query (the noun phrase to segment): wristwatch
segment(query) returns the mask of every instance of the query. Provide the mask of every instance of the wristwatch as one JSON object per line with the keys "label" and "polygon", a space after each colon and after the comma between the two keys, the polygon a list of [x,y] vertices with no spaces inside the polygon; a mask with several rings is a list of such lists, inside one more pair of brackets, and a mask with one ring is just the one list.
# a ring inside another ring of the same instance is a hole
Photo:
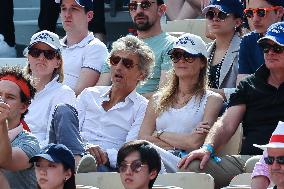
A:
{"label": "wristwatch", "polygon": [[160,137],[164,132],[164,130],[160,130],[158,131],[157,131],[156,136],[157,138],[161,138]]}

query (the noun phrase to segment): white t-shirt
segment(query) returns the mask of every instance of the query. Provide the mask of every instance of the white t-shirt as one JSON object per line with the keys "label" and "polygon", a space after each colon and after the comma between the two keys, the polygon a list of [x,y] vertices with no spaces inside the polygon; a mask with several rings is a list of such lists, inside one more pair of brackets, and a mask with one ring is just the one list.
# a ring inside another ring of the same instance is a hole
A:
{"label": "white t-shirt", "polygon": [[48,144],[49,136],[49,132],[51,124],[52,116],[55,108],[57,104],[62,103],[66,103],[75,106],[76,98],[74,91],[69,87],[57,82],[58,77],[56,77],[45,86],[44,89],[35,94],[35,96],[30,105],[28,109],[28,113],[25,117],[24,121],[25,120],[31,131],[38,139],[41,147],[42,147]]}
{"label": "white t-shirt", "polygon": [[[173,108],[169,108],[168,110],[164,112],[156,118],[156,130],[163,130],[167,132],[184,133],[191,133],[193,129],[197,126],[198,123],[202,121],[207,100],[209,96],[214,94],[214,92],[207,90],[201,99],[201,100],[197,99],[194,95],[189,102],[183,107],[178,109]],[[159,96],[155,97],[158,101],[159,97]]]}
{"label": "white t-shirt", "polygon": [[61,40],[61,44],[63,47],[62,53],[64,65],[64,80],[63,84],[64,84],[70,87],[74,90],[77,82],[79,78],[80,72],[82,68],[88,68],[96,71],[100,73],[103,65],[106,61],[108,56],[108,51],[104,43],[98,39],[94,37],[93,33],[90,32],[82,41],[69,47],[65,43],[67,38],[66,36]]}
{"label": "white t-shirt", "polygon": [[138,135],[145,113],[148,101],[146,98],[140,95],[134,90],[126,97],[124,102],[119,102],[106,112],[102,106],[102,103],[109,100],[109,93],[112,86],[96,86],[85,89],[78,97],[76,109],[78,110],[80,126],[79,127],[81,136],[82,136],[84,143],[89,143],[101,146],[108,154],[109,161],[112,167],[116,166],[117,153],[120,147],[126,142],[137,139]]}

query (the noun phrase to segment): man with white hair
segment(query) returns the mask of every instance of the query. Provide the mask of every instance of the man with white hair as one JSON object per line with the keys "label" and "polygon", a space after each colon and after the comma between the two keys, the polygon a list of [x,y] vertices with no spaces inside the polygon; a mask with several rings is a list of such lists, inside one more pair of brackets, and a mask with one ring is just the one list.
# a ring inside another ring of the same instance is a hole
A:
{"label": "man with white hair", "polygon": [[270,178],[273,182],[276,185],[272,188],[275,189],[284,189],[284,122],[279,121],[279,122],[275,130],[272,135],[268,144],[264,145],[255,145],[253,146],[258,147],[264,150],[267,150],[267,156],[264,157],[264,161],[268,166],[270,177]]}

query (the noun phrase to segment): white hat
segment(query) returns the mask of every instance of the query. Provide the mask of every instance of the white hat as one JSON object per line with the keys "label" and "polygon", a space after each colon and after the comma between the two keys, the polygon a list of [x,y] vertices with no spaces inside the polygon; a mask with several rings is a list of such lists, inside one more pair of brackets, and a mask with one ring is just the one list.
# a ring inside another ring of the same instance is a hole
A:
{"label": "white hat", "polygon": [[61,47],[59,40],[59,36],[56,34],[52,32],[45,30],[38,32],[34,34],[31,38],[30,44],[29,44],[28,48],[29,48],[35,44],[39,42],[42,42],[48,45],[52,48],[58,51],[60,51]]}
{"label": "white hat", "polygon": [[173,47],[173,49],[181,49],[191,54],[198,55],[196,54],[200,54],[206,57],[207,59],[207,53],[206,44],[202,39],[201,37],[193,34],[187,33],[182,35],[181,35],[174,44]]}
{"label": "white hat", "polygon": [[272,134],[272,135],[268,144],[264,145],[260,145],[254,144],[253,146],[257,147],[263,150],[265,150],[267,148],[284,148],[284,122],[280,121],[279,121],[277,126],[275,130]]}

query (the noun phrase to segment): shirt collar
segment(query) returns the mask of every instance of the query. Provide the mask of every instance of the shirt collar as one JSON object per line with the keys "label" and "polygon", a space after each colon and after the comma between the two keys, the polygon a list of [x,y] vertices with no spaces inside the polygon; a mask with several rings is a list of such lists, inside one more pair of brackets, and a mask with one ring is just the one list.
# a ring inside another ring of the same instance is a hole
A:
{"label": "shirt collar", "polygon": [[267,68],[265,64],[262,65],[256,70],[255,75],[256,77],[265,82],[267,82],[268,77],[270,72],[268,68]]}
{"label": "shirt collar", "polygon": [[[134,89],[127,97],[126,95],[125,102],[129,100],[132,100],[130,101],[135,102],[136,96],[136,89]],[[100,96],[103,100],[103,101],[107,101],[110,100],[110,95],[109,97],[111,90],[111,86],[107,91]]]}
{"label": "shirt collar", "polygon": [[[83,47],[90,43],[90,41],[91,41],[95,38],[92,32],[89,32],[87,36],[81,41],[78,43],[71,46],[69,46],[69,48],[82,47]],[[64,38],[60,40],[60,44],[64,47],[68,47],[66,44],[67,36],[64,37]]]}

